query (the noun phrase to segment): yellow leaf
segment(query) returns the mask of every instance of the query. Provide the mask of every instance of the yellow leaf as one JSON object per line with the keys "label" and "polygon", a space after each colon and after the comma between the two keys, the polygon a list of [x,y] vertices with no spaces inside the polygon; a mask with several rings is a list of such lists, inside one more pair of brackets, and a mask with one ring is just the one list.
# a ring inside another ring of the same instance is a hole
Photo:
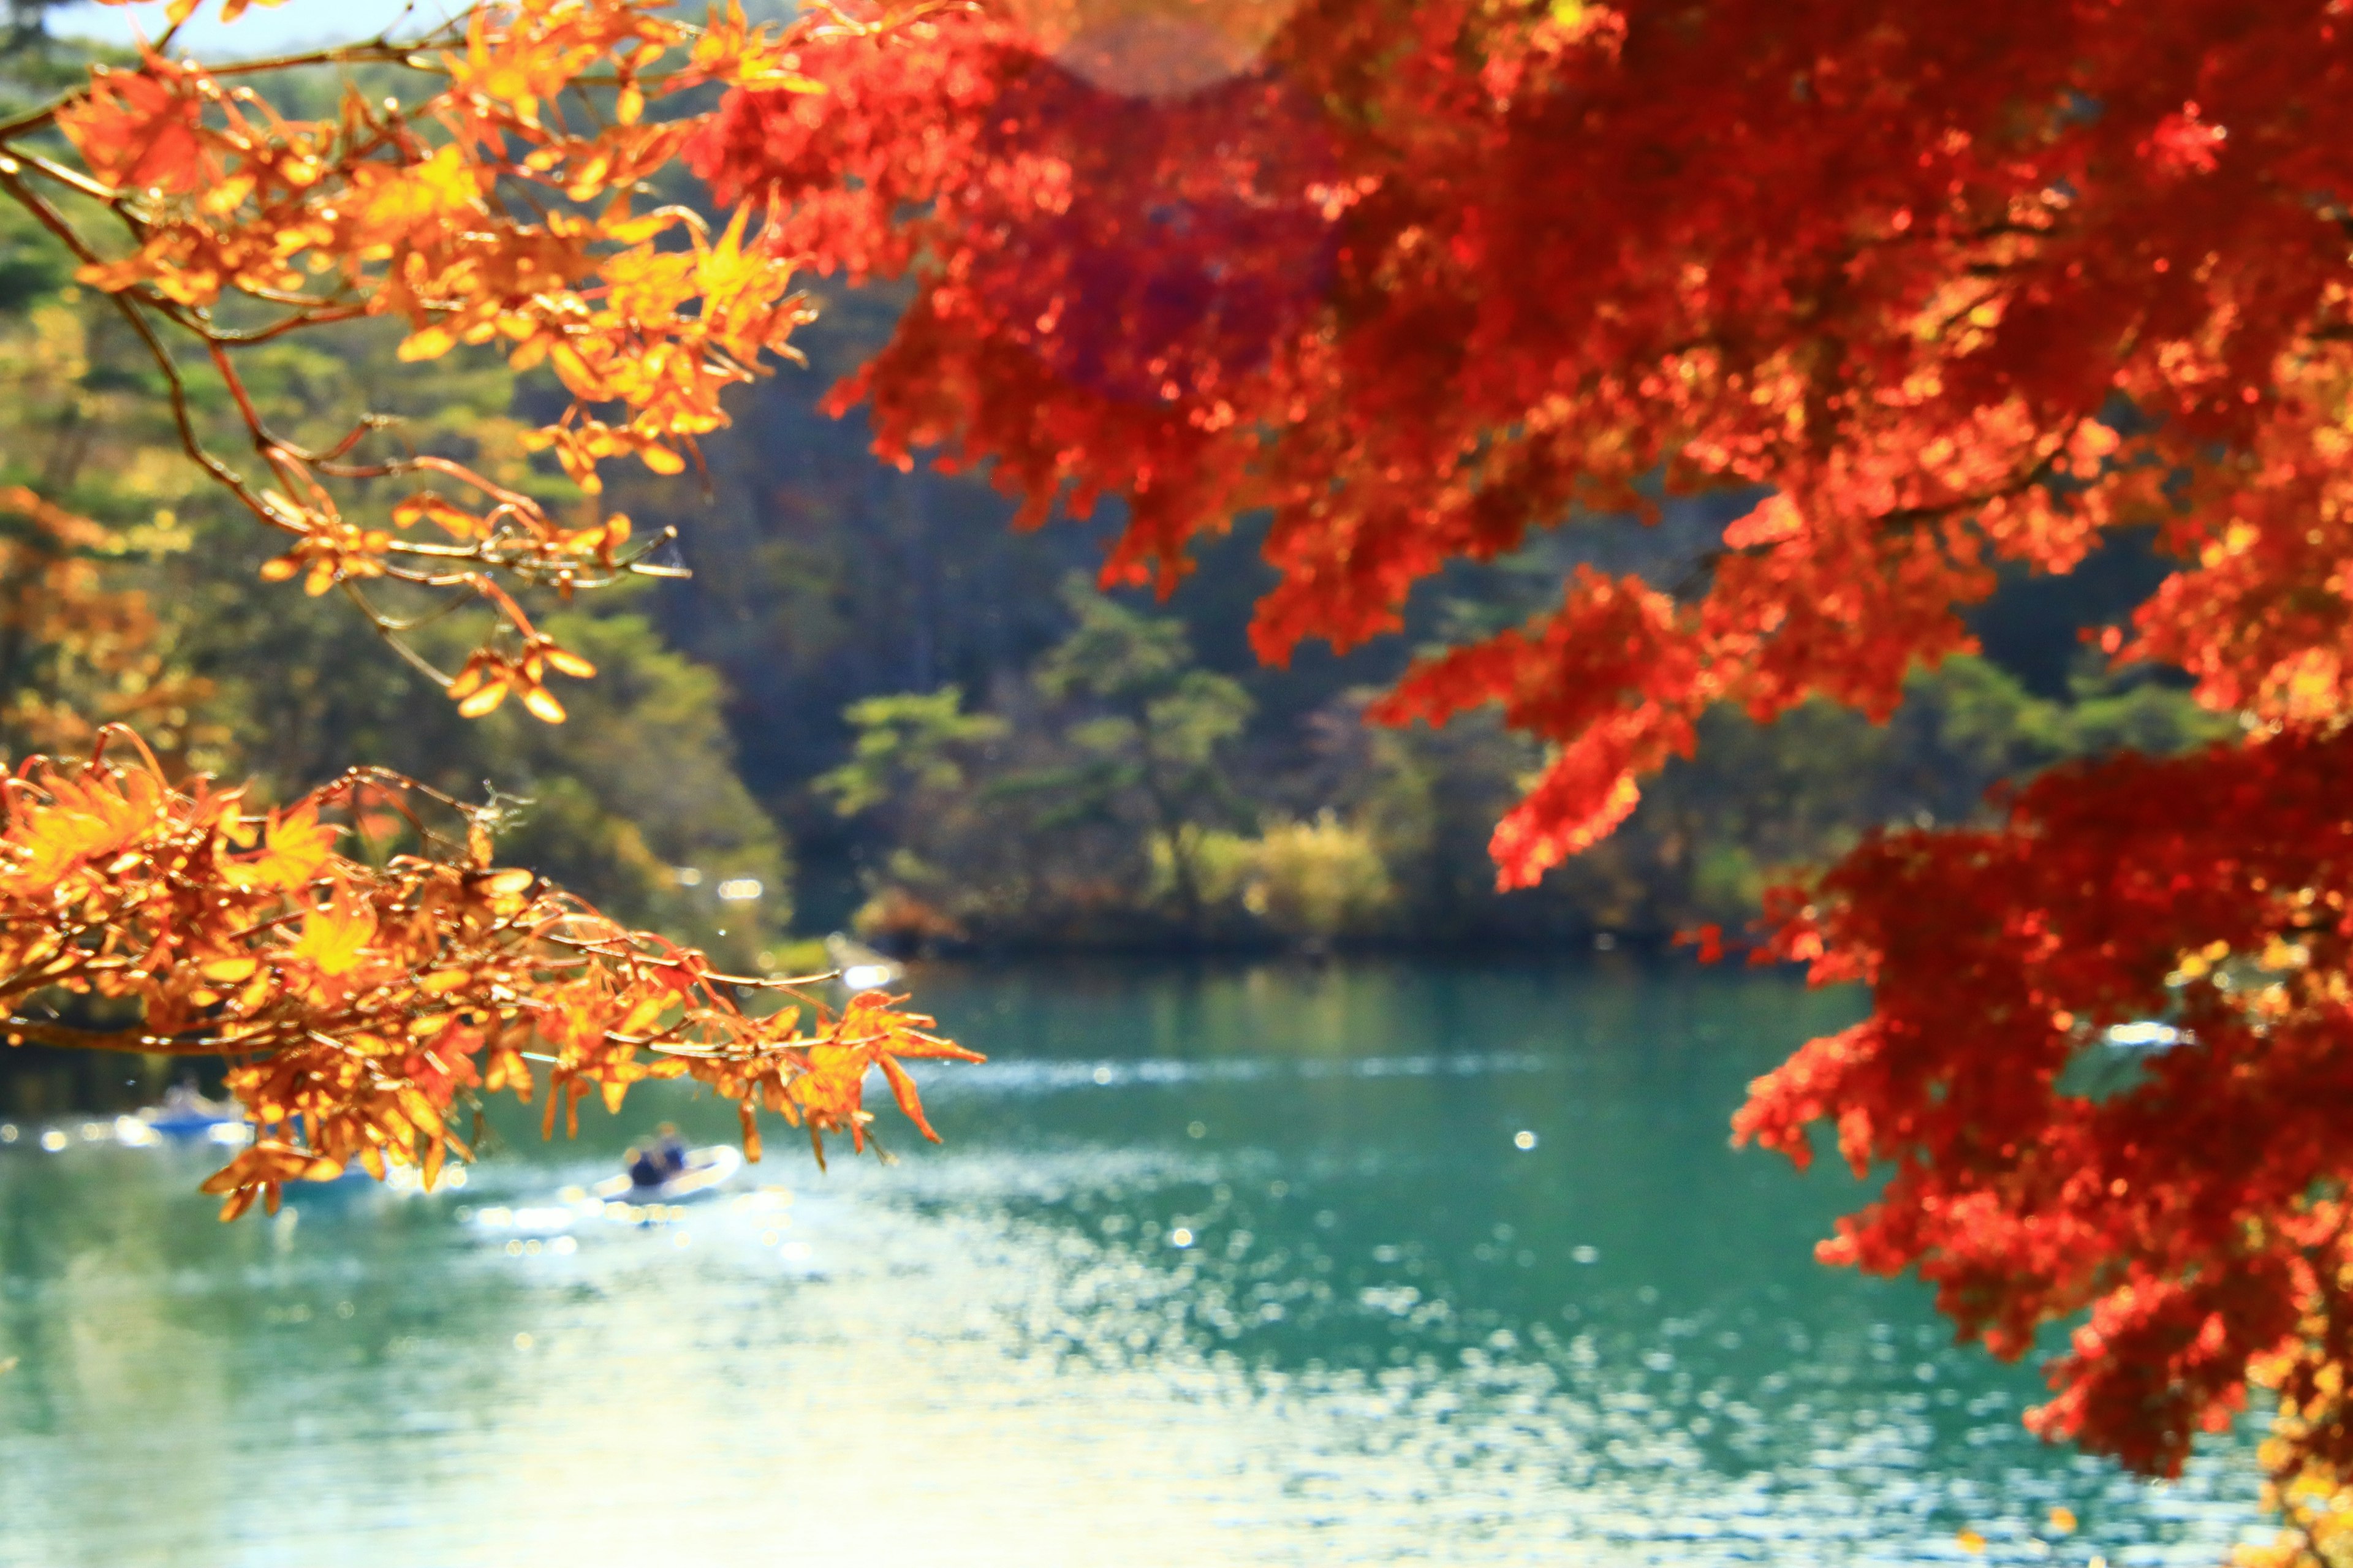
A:
{"label": "yellow leaf", "polygon": [[744,88],[760,89],[780,89],[799,94],[822,95],[828,90],[825,83],[793,71],[776,68],[761,68],[744,72],[737,79]]}
{"label": "yellow leaf", "polygon": [[504,898],[519,896],[529,889],[535,879],[536,874],[527,868],[511,868],[481,878],[477,885],[492,897]]}
{"label": "yellow leaf", "polygon": [[290,951],[291,955],[307,961],[322,974],[333,976],[350,973],[362,963],[364,951],[377,932],[375,911],[363,900],[349,895],[340,884],[333,889],[326,903],[305,913],[301,936]]}
{"label": "yellow leaf", "polygon": [[430,521],[459,540],[475,538],[481,531],[480,519],[450,502],[438,493],[424,491],[407,498],[394,508],[393,520],[396,526],[409,527],[421,521]]}
{"label": "yellow leaf", "polygon": [[1965,1552],[1973,1554],[1982,1553],[1986,1546],[1985,1538],[1976,1531],[1965,1528],[1956,1534],[1957,1544]]}
{"label": "yellow leaf", "polygon": [[471,718],[480,717],[496,709],[504,700],[509,688],[503,679],[497,679],[490,681],[468,696],[459,703],[458,710],[461,717]]}
{"label": "yellow leaf", "polygon": [[399,1090],[398,1099],[409,1122],[420,1132],[430,1139],[442,1136],[443,1129],[439,1116],[428,1099],[419,1090],[412,1087],[404,1086]]}
{"label": "yellow leaf", "polygon": [[607,155],[600,153],[591,155],[574,174],[566,188],[566,195],[575,201],[586,202],[601,191],[611,168],[611,161]]}
{"label": "yellow leaf", "polygon": [[534,716],[548,723],[559,723],[564,721],[566,716],[565,710],[559,701],[543,687],[532,686],[525,690],[522,699],[526,710]]}
{"label": "yellow leaf", "polygon": [[[289,813],[271,812],[265,828],[263,849],[250,859],[239,862],[231,869],[230,879],[239,886],[292,889],[310,882],[328,862],[341,827],[319,821],[317,803],[306,800]],[[232,980],[239,976],[214,973],[207,968],[207,977]]]}
{"label": "yellow leaf", "polygon": [[438,324],[419,330],[404,340],[396,350],[397,357],[405,363],[434,359],[445,354],[457,345],[456,334],[445,327]]}
{"label": "yellow leaf", "polygon": [[643,216],[612,223],[606,229],[607,237],[621,245],[631,246],[640,244],[666,231],[681,220],[675,208],[665,208]]}

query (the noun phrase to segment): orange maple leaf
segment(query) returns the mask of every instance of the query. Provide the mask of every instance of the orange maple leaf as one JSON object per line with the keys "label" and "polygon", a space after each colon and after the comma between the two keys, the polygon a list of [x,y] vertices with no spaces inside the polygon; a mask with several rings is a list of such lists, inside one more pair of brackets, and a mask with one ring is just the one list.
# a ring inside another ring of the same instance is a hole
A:
{"label": "orange maple leaf", "polygon": [[153,188],[181,195],[199,188],[219,176],[218,163],[204,144],[201,101],[181,89],[192,72],[158,56],[149,55],[135,70],[125,72],[93,67],[91,89],[86,100],[58,113],[58,127],[71,141],[94,175],[118,190]]}
{"label": "orange maple leaf", "polygon": [[345,889],[338,884],[326,902],[305,914],[301,935],[290,951],[291,956],[307,960],[322,976],[340,977],[359,967],[378,930],[375,910],[365,901],[350,899]]}
{"label": "orange maple leaf", "polygon": [[291,889],[307,884],[327,862],[341,827],[319,821],[317,803],[306,800],[287,815],[272,810],[264,833],[264,847],[251,858],[236,863],[228,871],[229,879],[238,887]]}
{"label": "orange maple leaf", "polygon": [[5,839],[24,856],[11,870],[12,879],[26,886],[42,886],[63,877],[78,861],[104,859],[128,848],[164,821],[161,786],[146,773],[130,773],[119,785],[98,774],[79,781],[51,774],[39,782],[50,799],[45,802],[19,800],[19,818]]}

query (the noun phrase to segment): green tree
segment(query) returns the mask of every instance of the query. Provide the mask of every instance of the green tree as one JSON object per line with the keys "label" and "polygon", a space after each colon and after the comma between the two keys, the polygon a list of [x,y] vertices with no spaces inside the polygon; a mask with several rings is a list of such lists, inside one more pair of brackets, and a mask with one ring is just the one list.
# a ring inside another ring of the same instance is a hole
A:
{"label": "green tree", "polygon": [[1145,616],[1100,594],[1080,576],[1065,582],[1062,597],[1077,620],[1073,631],[1041,659],[1034,679],[1039,690],[1051,700],[1091,710],[1066,731],[1081,759],[1053,782],[1076,811],[1095,814],[1140,804],[1158,857],[1165,858],[1187,929],[1199,931],[1205,912],[1198,858],[1201,835],[1214,822],[1233,816],[1234,800],[1219,764],[1248,723],[1254,705],[1240,681],[1198,668],[1183,622],[1175,618]]}
{"label": "green tree", "polygon": [[965,712],[962,689],[952,686],[929,693],[901,693],[861,700],[844,710],[844,717],[857,733],[850,760],[818,778],[815,786],[844,817],[860,815],[906,793],[961,790],[967,784],[970,752],[1005,736],[1008,725],[997,716]]}

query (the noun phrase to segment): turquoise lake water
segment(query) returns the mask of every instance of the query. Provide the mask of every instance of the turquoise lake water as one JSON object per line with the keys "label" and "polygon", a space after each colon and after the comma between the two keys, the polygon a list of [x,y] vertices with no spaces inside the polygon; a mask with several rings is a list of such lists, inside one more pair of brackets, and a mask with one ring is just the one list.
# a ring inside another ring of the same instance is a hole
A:
{"label": "turquoise lake water", "polygon": [[[2155,1487],[2030,1437],[2018,1425],[2038,1377],[1954,1346],[1920,1288],[1822,1269],[1810,1246],[1864,1191],[1834,1163],[1800,1178],[1776,1159],[1727,1148],[1726,1123],[1747,1079],[1859,1005],[1778,977],[1595,960],[1567,965],[1041,966],[918,973],[915,996],[992,1062],[926,1075],[941,1149],[896,1136],[897,1165],[839,1161],[822,1177],[783,1131],[725,1196],[638,1225],[607,1220],[568,1192],[610,1173],[627,1139],[665,1116],[713,1141],[730,1134],[732,1110],[665,1089],[552,1146],[520,1115],[463,1187],[423,1197],[351,1184],[304,1194],[278,1220],[214,1221],[204,1152],[119,1147],[104,1121],[23,1123],[0,1148],[0,1565],[763,1564],[835,1555],[873,1565],[1506,1564],[2215,1563],[2257,1521],[2243,1449],[2206,1457],[2180,1484]],[[1980,1559],[1956,1544],[1965,1525],[1989,1540]]]}

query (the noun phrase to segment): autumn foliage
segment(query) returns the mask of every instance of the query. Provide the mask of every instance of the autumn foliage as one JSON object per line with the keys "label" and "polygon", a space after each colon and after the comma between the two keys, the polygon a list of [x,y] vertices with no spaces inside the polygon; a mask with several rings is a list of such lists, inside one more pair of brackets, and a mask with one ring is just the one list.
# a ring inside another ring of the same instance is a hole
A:
{"label": "autumn foliage", "polygon": [[1888,833],[1778,905],[1773,953],[1873,987],[1873,1016],[1757,1083],[1741,1131],[1802,1160],[1817,1123],[1893,1184],[1826,1250],[1836,1260],[1932,1278],[1961,1330],[2010,1356],[2085,1313],[2038,1426],[2162,1473],[2242,1404],[2252,1374],[2285,1400],[2268,1460],[2295,1527],[2265,1561],[2342,1560],[2353,1450],[2343,1406],[2353,1314],[2341,1206],[2350,1178],[2344,721],[2353,714],[2353,20],[2335,3],[1898,5],[1883,0],[1710,0],[1689,5],[1339,0],[1284,5],[1008,3],[933,21],[914,49],[845,35],[804,55],[825,96],[739,89],[686,153],[724,197],[773,203],[772,244],[850,275],[911,279],[914,300],[891,345],[836,395],[871,406],[885,457],[988,466],[1035,521],[1113,496],[1126,510],[1113,576],[1181,575],[1189,542],[1259,513],[1277,584],[1259,605],[1257,647],[1278,661],[1311,637],[1345,647],[1398,627],[1408,595],[1451,562],[1504,557],[1540,530],[1656,515],[1661,495],[1728,494],[1747,507],[1705,550],[1647,574],[1580,567],[1533,623],[1421,659],[1377,709],[1388,721],[1438,721],[1485,703],[1552,746],[1551,762],[1493,838],[1503,880],[1523,885],[1614,828],[1714,704],[1768,719],[1815,695],[1885,716],[1912,669],[1973,646],[1962,615],[2011,572],[2067,573],[2120,532],[2151,540],[2173,573],[2126,625],[2087,630],[2116,662],[2169,665],[2247,727],[2240,745],[2065,772],[2009,802],[1993,827]]}
{"label": "autumn foliage", "polygon": [[[153,646],[157,617],[142,593],[109,584],[102,566],[108,554],[123,545],[120,533],[57,506],[23,486],[0,487],[0,679],[10,688],[0,708],[0,723],[47,748],[82,748],[90,742],[100,723],[150,719],[199,694],[203,683],[165,673]],[[84,712],[50,694],[86,682],[109,692],[102,712]]]}
{"label": "autumn foliage", "polygon": [[[362,770],[266,816],[247,813],[237,792],[168,784],[156,764],[111,764],[103,752],[82,767],[35,761],[6,783],[9,826],[0,839],[0,969],[9,1004],[61,994],[89,1022],[7,1018],[8,1039],[231,1059],[228,1084],[255,1121],[258,1138],[207,1183],[232,1218],[260,1196],[274,1208],[286,1181],[331,1179],[355,1163],[381,1179],[389,1164],[417,1167],[429,1185],[448,1154],[470,1152],[449,1119],[461,1096],[534,1093],[533,1061],[544,1066],[546,1130],[593,1092],[614,1110],[635,1082],[690,1076],[739,1102],[747,1152],[757,1157],[761,1107],[806,1130],[821,1161],[825,1132],[846,1133],[860,1151],[870,1139],[861,1090],[871,1069],[881,1069],[904,1111],[931,1136],[902,1058],[972,1057],[870,992],[833,1012],[799,983],[717,973],[701,953],[620,927],[522,868],[494,867],[485,815],[395,777]],[[339,837],[407,824],[422,850],[368,865],[335,852]],[[746,1009],[744,1000],[779,991],[791,998],[781,1009]],[[445,818],[439,831],[415,813],[419,805]],[[118,1010],[132,1020],[109,1031],[101,1020]]]}
{"label": "autumn foliage", "polygon": [[[722,390],[752,378],[806,318],[790,256],[751,243],[749,206],[718,228],[676,203],[639,209],[645,184],[700,128],[696,115],[668,112],[675,96],[716,84],[818,90],[793,65],[806,39],[850,24],[811,21],[791,34],[746,26],[738,9],[693,28],[623,0],[567,0],[509,11],[484,8],[446,40],[364,46],[210,69],[153,52],[135,71],[96,69],[87,91],[1,127],[0,188],[29,207],[81,260],[80,280],[107,293],[167,376],[188,452],[288,545],[264,575],[350,596],[396,643],[406,626],[369,603],[366,586],[385,580],[481,600],[500,624],[448,685],[470,714],[489,710],[512,692],[551,722],[565,713],[545,677],[594,671],[539,632],[511,590],[522,584],[569,593],[652,567],[624,514],[560,521],[536,501],[442,457],[398,450],[365,418],[332,448],[312,451],[273,433],[256,411],[236,366],[239,351],[289,333],[372,315],[405,322],[404,359],[433,359],[463,343],[497,343],[517,369],[550,364],[572,401],[532,437],[586,492],[600,491],[599,463],[631,457],[659,474],[682,472],[699,437],[723,426]],[[391,66],[417,75],[429,89],[413,103],[346,90],[333,120],[289,121],[246,79],[316,64]],[[205,447],[191,417],[183,340],[242,412],[257,474]],[[384,512],[353,516],[336,492],[370,481],[400,481],[405,489]],[[129,238],[127,248],[77,223],[76,202],[100,205]],[[82,166],[63,164],[34,139],[59,131]]]}
{"label": "autumn foliage", "polygon": [[[150,355],[187,454],[285,544],[261,576],[340,593],[473,717],[512,696],[543,721],[565,717],[547,678],[596,672],[533,623],[522,595],[569,595],[656,567],[625,516],[597,512],[598,465],[621,458],[674,475],[724,418],[721,392],[759,374],[805,317],[791,256],[760,242],[747,205],[719,223],[645,193],[701,123],[679,95],[732,86],[816,92],[795,62],[812,39],[866,26],[817,14],[788,29],[750,27],[733,7],[691,27],[641,0],[565,0],[477,13],[440,36],[209,68],[155,48],[43,110],[0,124],[0,188],[48,229]],[[484,1096],[543,1096],[548,1131],[593,1094],[615,1110],[636,1082],[690,1077],[739,1104],[746,1151],[758,1157],[762,1109],[805,1131],[822,1161],[827,1134],[873,1142],[863,1088],[874,1072],[928,1138],[907,1058],[975,1058],[875,992],[828,1005],[825,976],[729,975],[700,952],[618,924],[527,869],[495,863],[501,803],[472,806],[366,767],[273,809],[165,767],[115,720],[183,697],[148,668],[149,606],[103,583],[91,563],[113,536],[26,489],[0,490],[0,637],[27,690],[23,655],[124,675],[121,712],[8,711],[16,731],[86,752],[82,762],[29,755],[0,784],[0,1031],[8,1040],[222,1060],[256,1136],[207,1185],[230,1218],[295,1181],[411,1165],[431,1184]],[[587,499],[570,517],[448,458],[406,448],[373,416],[322,450],[280,437],[256,410],[238,358],[258,345],[373,316],[397,320],[411,361],[489,343],[521,369],[548,365],[570,401],[526,443],[549,454]],[[312,68],[379,68],[424,84],[413,101],[347,89],[332,119],[290,120],[268,93],[274,74]],[[436,671],[403,638],[425,618],[470,604],[489,608],[491,629],[456,672]],[[225,456],[204,439],[206,399],[233,407],[250,451]],[[385,584],[441,607],[399,616],[370,595]]]}

